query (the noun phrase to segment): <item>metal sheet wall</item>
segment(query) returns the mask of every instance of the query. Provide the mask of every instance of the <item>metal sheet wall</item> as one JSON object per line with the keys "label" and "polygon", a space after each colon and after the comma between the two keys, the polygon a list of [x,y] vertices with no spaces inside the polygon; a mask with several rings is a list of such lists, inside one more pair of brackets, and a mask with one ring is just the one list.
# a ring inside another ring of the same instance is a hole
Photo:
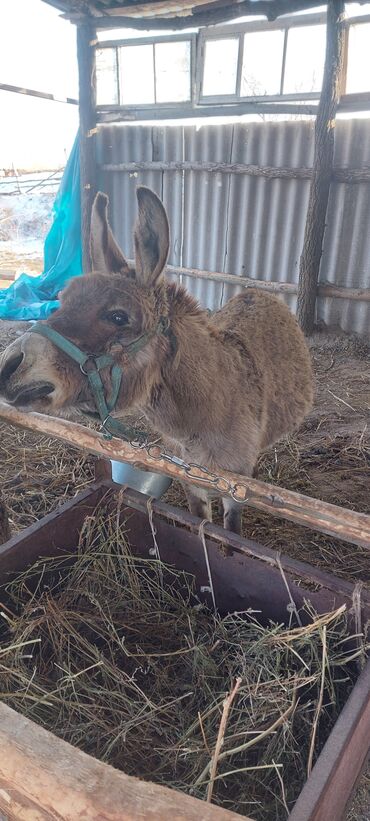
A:
{"label": "metal sheet wall", "polygon": [[[161,172],[149,170],[133,174],[125,172],[100,172],[99,186],[110,195],[111,221],[118,240],[128,255],[132,256],[132,229],[136,213],[135,188],[138,183],[150,186],[163,198],[170,220],[171,230],[170,264],[229,273],[265,280],[297,282],[309,193],[309,180],[271,180],[244,175],[191,171]],[[98,164],[142,161],[174,160],[239,162],[263,166],[310,167],[313,160],[314,123],[298,122],[241,123],[228,125],[172,126],[111,125],[100,127],[98,138]],[[320,281],[357,288],[370,286],[370,183],[350,184],[334,183],[331,189]],[[370,120],[338,120],[336,128],[336,165],[356,167],[370,164]],[[345,331],[370,332],[370,303],[339,299],[318,299],[318,317],[331,326],[339,326]],[[219,307],[240,289],[234,286],[186,277],[182,281],[204,306],[214,309]],[[290,307],[295,310],[295,298],[287,297]]]}

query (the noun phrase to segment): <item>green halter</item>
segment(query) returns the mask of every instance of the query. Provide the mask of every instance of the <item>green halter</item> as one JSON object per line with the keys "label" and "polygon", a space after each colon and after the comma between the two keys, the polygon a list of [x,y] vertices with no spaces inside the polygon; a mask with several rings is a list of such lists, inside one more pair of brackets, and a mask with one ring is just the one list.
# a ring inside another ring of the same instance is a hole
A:
{"label": "green halter", "polygon": [[[81,372],[87,377],[97,410],[99,414],[105,434],[109,438],[117,436],[123,439],[146,440],[146,435],[132,427],[124,424],[111,417],[110,413],[114,410],[119,396],[123,373],[122,369],[115,361],[111,354],[104,354],[97,356],[81,351],[74,343],[46,324],[37,322],[28,330],[46,338],[75,362],[79,364]],[[123,347],[124,353],[132,355],[143,349],[150,340],[157,335],[168,331],[168,318],[162,317],[154,331],[145,333],[132,342]],[[104,387],[100,373],[106,367],[111,367],[110,376],[111,388],[110,397],[106,397]]]}

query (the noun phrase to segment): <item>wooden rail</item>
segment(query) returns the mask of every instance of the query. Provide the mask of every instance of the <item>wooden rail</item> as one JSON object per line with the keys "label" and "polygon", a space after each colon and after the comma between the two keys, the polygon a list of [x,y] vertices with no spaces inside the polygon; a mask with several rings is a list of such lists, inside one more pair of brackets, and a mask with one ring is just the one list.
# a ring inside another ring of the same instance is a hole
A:
{"label": "wooden rail", "polygon": [[[211,272],[198,269],[192,269],[175,266],[167,265],[166,268],[167,273],[178,276],[187,276],[198,279],[204,279],[237,286],[242,287],[252,287],[273,293],[279,293],[295,295],[298,293],[298,285],[294,283],[266,280],[255,279],[237,275],[217,272]],[[351,288],[322,283],[317,286],[317,297],[328,298],[348,299],[359,301],[370,302],[370,288]]]}
{"label": "wooden rail", "polygon": [[[258,177],[270,180],[275,179],[291,179],[312,180],[314,170],[310,167],[285,167],[261,166],[253,164],[203,161],[152,161],[146,160],[123,163],[105,163],[100,166],[100,170],[106,172],[112,172],[133,173],[142,171],[169,172],[175,172],[182,171],[200,173],[208,172]],[[370,182],[370,167],[365,165],[361,167],[344,167],[334,166],[332,170],[332,181],[344,183],[353,183]]]}
{"label": "wooden rail", "polygon": [[[370,549],[370,516],[337,506],[276,486],[225,471],[221,472],[225,496],[228,492],[229,482],[234,488],[234,496],[242,502],[247,491],[247,504],[262,511],[357,545]],[[12,424],[54,437],[66,443],[98,456],[131,464],[140,469],[162,473],[174,480],[180,480],[202,487],[209,487],[209,474],[200,468],[192,472],[191,480],[184,468],[168,461],[161,456],[160,448],[152,449],[152,456],[143,450],[135,449],[126,442],[115,438],[108,440],[101,434],[82,425],[36,413],[27,413],[20,411],[4,402],[0,402],[0,418]]]}

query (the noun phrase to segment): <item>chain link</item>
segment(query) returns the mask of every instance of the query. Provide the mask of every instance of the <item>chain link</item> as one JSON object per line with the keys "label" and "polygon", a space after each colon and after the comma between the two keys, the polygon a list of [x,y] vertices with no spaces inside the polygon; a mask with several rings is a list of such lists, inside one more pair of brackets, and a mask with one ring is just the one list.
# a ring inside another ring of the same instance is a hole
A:
{"label": "chain link", "polygon": [[152,443],[147,441],[142,442],[132,439],[128,442],[132,448],[145,451],[148,457],[155,461],[165,461],[183,469],[190,481],[193,479],[201,479],[203,483],[207,484],[223,495],[230,495],[234,501],[241,504],[245,504],[252,495],[244,484],[240,483],[232,483],[230,480],[211,471],[207,467],[192,463],[188,463],[179,457],[168,454],[159,447],[158,440]]}

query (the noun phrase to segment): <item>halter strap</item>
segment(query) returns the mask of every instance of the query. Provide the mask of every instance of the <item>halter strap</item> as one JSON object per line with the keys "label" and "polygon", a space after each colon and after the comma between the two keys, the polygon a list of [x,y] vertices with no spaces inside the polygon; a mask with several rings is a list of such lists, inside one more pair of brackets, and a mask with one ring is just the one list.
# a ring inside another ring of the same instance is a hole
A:
{"label": "halter strap", "polygon": [[[50,326],[42,322],[36,322],[29,330],[29,332],[36,333],[46,338],[80,366],[81,372],[87,377],[93,396],[96,408],[99,414],[105,433],[109,439],[114,435],[126,439],[145,440],[147,435],[109,416],[116,406],[122,382],[123,370],[115,361],[111,354],[104,354],[97,356],[82,351],[72,342]],[[146,332],[126,346],[122,346],[125,353],[132,355],[144,348],[149,341],[155,336],[168,331],[169,323],[167,318],[161,317],[155,331]],[[111,387],[110,396],[106,397],[103,383],[99,372],[108,367],[111,368],[110,377]]]}

